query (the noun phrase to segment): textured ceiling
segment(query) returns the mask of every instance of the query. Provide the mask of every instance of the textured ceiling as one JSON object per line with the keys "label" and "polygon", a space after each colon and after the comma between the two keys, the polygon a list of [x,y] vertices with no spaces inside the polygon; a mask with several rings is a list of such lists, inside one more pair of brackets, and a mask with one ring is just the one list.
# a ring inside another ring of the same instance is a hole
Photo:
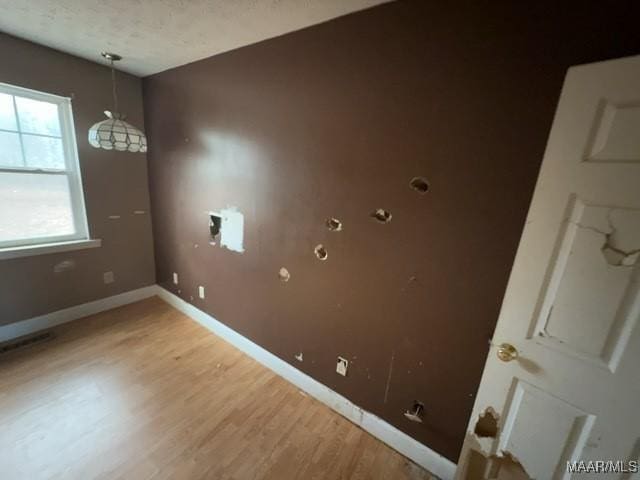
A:
{"label": "textured ceiling", "polygon": [[144,76],[325,21],[355,11],[382,3],[388,0],[27,0],[0,0],[0,31],[94,61],[101,61],[100,52],[105,50],[120,54],[125,58],[118,65],[119,69],[138,75]]}

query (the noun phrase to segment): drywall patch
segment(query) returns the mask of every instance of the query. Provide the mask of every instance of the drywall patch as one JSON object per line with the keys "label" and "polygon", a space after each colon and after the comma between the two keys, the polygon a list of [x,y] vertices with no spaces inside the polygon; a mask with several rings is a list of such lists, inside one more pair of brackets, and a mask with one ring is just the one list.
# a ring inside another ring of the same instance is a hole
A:
{"label": "drywall patch", "polygon": [[498,422],[499,416],[492,407],[488,407],[485,411],[480,414],[477,422],[476,423],[474,433],[481,438],[496,438],[498,431]]}
{"label": "drywall patch", "polygon": [[322,244],[318,244],[314,249],[314,252],[316,256],[319,260],[324,261],[328,258],[328,254],[325,248]]}
{"label": "drywall patch", "polygon": [[108,271],[103,273],[103,283],[106,284],[111,284],[115,282],[115,276],[113,271]]}
{"label": "drywall patch", "polygon": [[281,267],[278,274],[279,278],[282,282],[288,282],[290,279],[290,274],[288,270],[284,267]]}
{"label": "drywall patch", "polygon": [[421,194],[426,194],[429,190],[430,186],[427,180],[423,177],[413,177],[410,182],[410,187],[415,191]]}
{"label": "drywall patch", "polygon": [[390,222],[392,218],[392,214],[386,210],[381,208],[379,208],[370,214],[370,216],[380,223],[388,223]]}
{"label": "drywall patch", "polygon": [[209,224],[210,234],[212,238],[210,243],[215,245],[215,241],[219,233],[219,239],[220,246],[239,253],[244,253],[243,243],[244,217],[242,213],[238,211],[236,207],[233,206],[223,209],[219,212],[208,212],[209,218]]}
{"label": "drywall patch", "polygon": [[331,217],[331,218],[326,219],[325,224],[328,230],[336,232],[342,230],[342,225],[341,221],[336,218]]}

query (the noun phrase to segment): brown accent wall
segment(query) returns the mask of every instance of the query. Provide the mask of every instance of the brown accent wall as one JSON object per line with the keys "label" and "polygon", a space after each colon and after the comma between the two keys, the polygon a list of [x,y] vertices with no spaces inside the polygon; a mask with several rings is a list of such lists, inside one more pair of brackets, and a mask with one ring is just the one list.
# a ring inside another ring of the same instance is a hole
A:
{"label": "brown accent wall", "polygon": [[[74,98],[72,104],[80,163],[85,193],[85,199],[91,236],[102,240],[102,247],[93,249],[6,260],[0,259],[0,326],[151,284],[155,281],[146,155],[98,150],[90,146],[87,139],[88,130],[92,124],[104,118],[102,111],[112,106],[109,68],[0,33],[0,82]],[[134,76],[118,73],[119,101],[134,125],[143,126],[141,79]],[[54,265],[69,259],[76,261],[74,269],[58,273],[54,272]],[[103,282],[104,271],[114,271],[115,282],[106,286]],[[145,210],[147,215],[134,215],[133,210]],[[121,215],[119,220],[109,220],[108,215]]]}
{"label": "brown accent wall", "polygon": [[[150,139],[150,174],[157,273],[159,283],[316,379],[454,461],[458,455],[541,160],[565,72],[570,65],[640,52],[637,2],[580,2],[575,9],[562,2],[445,2],[397,1],[149,77],[144,80],[146,122]],[[209,245],[207,211],[235,205],[245,216],[245,252],[241,254]],[[402,414],[417,399],[427,406],[423,425],[408,422]],[[425,175],[432,187],[422,196],[408,188],[411,177]],[[368,214],[381,206],[394,215],[389,224],[377,224]],[[338,354],[352,361],[346,379],[334,373]],[[328,216],[342,220],[343,232],[329,232],[323,225]],[[312,252],[317,243],[325,244],[329,258],[321,263]],[[292,273],[288,284],[277,279],[282,265]],[[197,285],[206,286],[206,300],[198,300]],[[171,272],[179,273],[180,285],[171,285]],[[302,364],[293,358],[302,351]]]}

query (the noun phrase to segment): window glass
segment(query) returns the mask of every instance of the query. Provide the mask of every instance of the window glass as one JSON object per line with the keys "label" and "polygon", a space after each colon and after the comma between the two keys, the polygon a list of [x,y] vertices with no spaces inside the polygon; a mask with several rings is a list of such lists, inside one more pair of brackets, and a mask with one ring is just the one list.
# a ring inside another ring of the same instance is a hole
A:
{"label": "window glass", "polygon": [[25,156],[26,166],[32,168],[55,169],[64,169],[65,165],[62,140],[58,138],[45,137],[26,134],[22,136]]}
{"label": "window glass", "polygon": [[7,130],[17,130],[14,111],[13,98],[11,95],[0,93],[0,129]]}
{"label": "window glass", "polygon": [[19,134],[15,133],[0,131],[0,167],[22,167],[23,165]]}
{"label": "window glass", "polygon": [[31,174],[0,172],[0,242],[38,237],[49,237],[74,234],[74,226],[69,187],[66,175],[46,174]]}
{"label": "window glass", "polygon": [[40,101],[22,97],[15,97],[20,126],[20,130],[24,133],[31,133],[61,137],[57,105],[47,102]]}
{"label": "window glass", "polygon": [[0,83],[0,249],[84,239],[88,237],[80,174],[75,147],[76,139],[72,128],[66,128],[73,124],[70,99]]}

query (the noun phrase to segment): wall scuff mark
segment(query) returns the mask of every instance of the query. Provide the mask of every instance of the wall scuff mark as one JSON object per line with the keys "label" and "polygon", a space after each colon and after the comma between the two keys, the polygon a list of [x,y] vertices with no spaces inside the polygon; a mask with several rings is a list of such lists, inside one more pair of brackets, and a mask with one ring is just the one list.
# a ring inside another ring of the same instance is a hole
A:
{"label": "wall scuff mark", "polygon": [[414,275],[413,275],[409,277],[406,283],[400,290],[402,292],[407,292],[411,286],[415,284],[417,281],[417,277]]}
{"label": "wall scuff mark", "polygon": [[384,403],[387,403],[390,385],[391,378],[392,376],[394,359],[395,355],[395,351],[392,351],[390,362],[389,370],[386,384],[385,389],[384,399]]}
{"label": "wall scuff mark", "polygon": [[75,261],[71,259],[67,259],[60,262],[54,265],[53,269],[54,273],[61,273],[65,271],[73,270],[76,266],[76,262]]}
{"label": "wall scuff mark", "polygon": [[299,362],[303,362],[303,353],[301,352],[295,355],[294,354],[294,358]]}

